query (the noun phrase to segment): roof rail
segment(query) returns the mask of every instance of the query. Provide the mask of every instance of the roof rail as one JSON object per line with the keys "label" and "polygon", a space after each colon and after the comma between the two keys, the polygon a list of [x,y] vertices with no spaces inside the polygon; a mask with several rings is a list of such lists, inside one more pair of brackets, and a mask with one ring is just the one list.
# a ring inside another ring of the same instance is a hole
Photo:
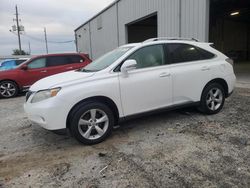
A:
{"label": "roof rail", "polygon": [[162,40],[185,40],[199,42],[199,40],[194,38],[180,38],[176,37],[178,38],[174,37],[176,38],[162,37],[158,37],[160,38],[152,38],[144,41],[143,43],[152,42]]}

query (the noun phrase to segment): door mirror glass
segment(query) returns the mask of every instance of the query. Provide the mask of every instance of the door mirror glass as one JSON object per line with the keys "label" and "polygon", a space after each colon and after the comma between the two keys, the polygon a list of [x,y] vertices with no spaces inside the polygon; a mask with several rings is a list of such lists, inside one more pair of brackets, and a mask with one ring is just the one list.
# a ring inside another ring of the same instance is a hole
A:
{"label": "door mirror glass", "polygon": [[128,71],[136,69],[137,64],[136,60],[130,59],[131,60],[126,60],[123,64],[121,68],[121,72],[126,74]]}

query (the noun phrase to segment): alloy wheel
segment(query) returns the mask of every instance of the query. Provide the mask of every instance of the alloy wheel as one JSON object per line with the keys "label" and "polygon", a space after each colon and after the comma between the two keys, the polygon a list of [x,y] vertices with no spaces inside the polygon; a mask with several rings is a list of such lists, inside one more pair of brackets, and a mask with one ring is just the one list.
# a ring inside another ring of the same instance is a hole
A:
{"label": "alloy wheel", "polygon": [[215,111],[219,109],[221,106],[223,102],[223,95],[222,91],[218,88],[214,88],[210,90],[207,95],[206,102],[207,106],[211,111]]}
{"label": "alloy wheel", "polygon": [[98,139],[103,136],[106,132],[108,128],[109,124],[109,120],[108,116],[103,110],[97,109],[91,109],[87,111],[81,116],[81,117],[78,123],[78,128],[79,132],[85,139],[94,140]]}
{"label": "alloy wheel", "polygon": [[1,84],[0,87],[0,94],[4,97],[8,98],[13,97],[16,93],[16,88],[14,84],[10,82],[5,82]]}

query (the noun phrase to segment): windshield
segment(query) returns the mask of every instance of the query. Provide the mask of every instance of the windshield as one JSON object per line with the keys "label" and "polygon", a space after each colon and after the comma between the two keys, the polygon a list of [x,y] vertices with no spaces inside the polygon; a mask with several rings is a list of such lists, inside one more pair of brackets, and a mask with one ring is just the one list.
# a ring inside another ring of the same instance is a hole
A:
{"label": "windshield", "polygon": [[118,48],[104,55],[91,63],[79,71],[86,72],[96,72],[104,69],[108,67],[112,64],[128,51],[128,50],[132,48],[129,47],[124,47],[122,48]]}

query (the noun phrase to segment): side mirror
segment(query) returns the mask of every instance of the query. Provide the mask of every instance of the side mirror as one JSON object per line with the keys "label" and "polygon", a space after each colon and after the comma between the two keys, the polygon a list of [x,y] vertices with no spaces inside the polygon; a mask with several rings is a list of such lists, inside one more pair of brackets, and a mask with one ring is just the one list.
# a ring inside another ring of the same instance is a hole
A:
{"label": "side mirror", "polygon": [[136,69],[137,64],[136,60],[130,59],[131,60],[126,60],[123,64],[121,68],[121,72],[125,74],[127,74],[128,71]]}
{"label": "side mirror", "polygon": [[22,66],[21,69],[22,70],[28,70],[28,66],[26,64]]}

